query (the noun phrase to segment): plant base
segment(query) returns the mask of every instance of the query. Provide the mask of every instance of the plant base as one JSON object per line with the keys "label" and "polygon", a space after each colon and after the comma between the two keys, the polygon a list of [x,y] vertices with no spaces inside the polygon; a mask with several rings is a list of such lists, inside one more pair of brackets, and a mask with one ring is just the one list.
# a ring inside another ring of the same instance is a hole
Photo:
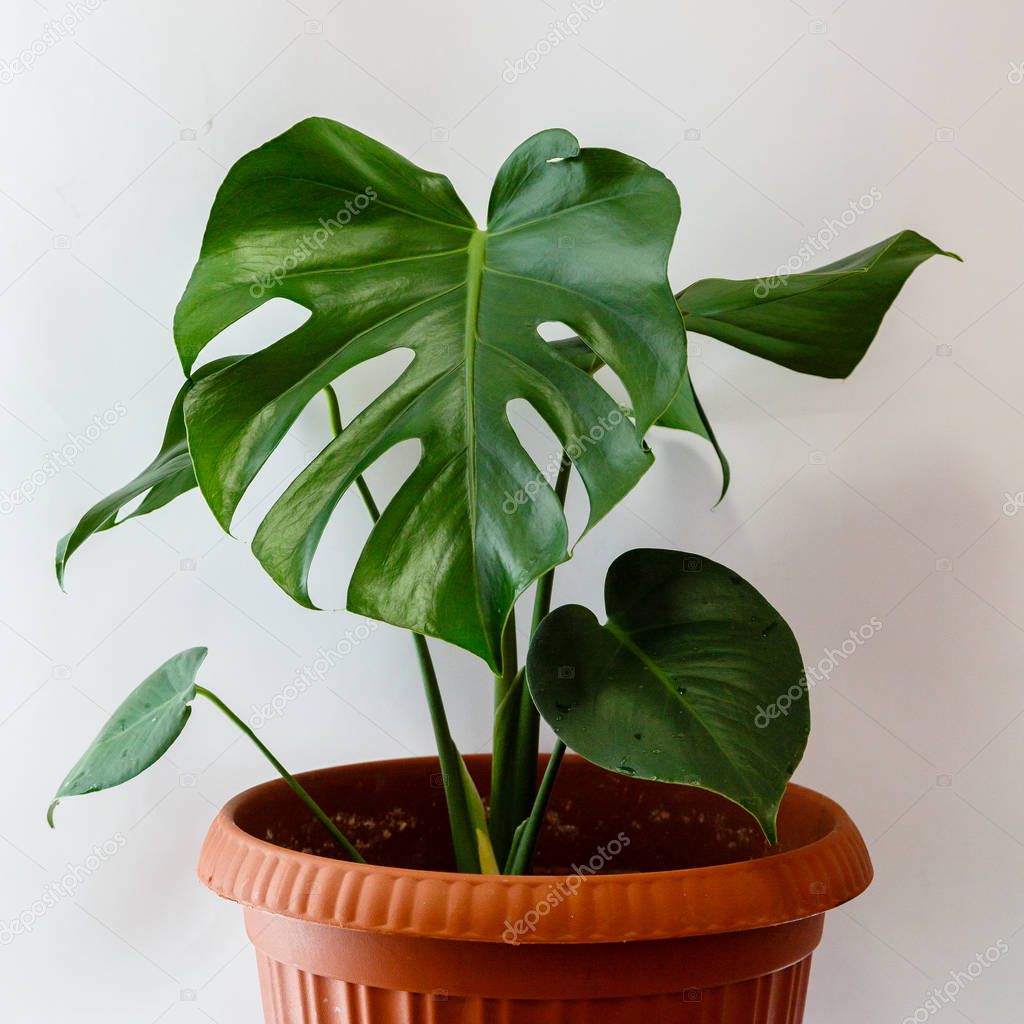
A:
{"label": "plant base", "polygon": [[[732,804],[700,790],[643,782],[605,772],[577,758],[565,759],[537,853],[542,875],[523,877],[469,876],[449,872],[450,849],[435,759],[420,759],[349,766],[300,776],[314,797],[337,821],[374,864],[359,865],[337,860],[281,782],[257,787],[231,801],[211,828],[200,862],[200,876],[214,891],[246,905],[246,929],[257,951],[266,1024],[639,1024],[800,1024],[812,953],[820,940],[825,911],[863,891],[872,874],[861,836],[840,807],[814,792],[791,785],[779,816],[780,846],[769,850],[756,827]],[[470,770],[482,785],[488,777],[489,758],[471,757]]]}

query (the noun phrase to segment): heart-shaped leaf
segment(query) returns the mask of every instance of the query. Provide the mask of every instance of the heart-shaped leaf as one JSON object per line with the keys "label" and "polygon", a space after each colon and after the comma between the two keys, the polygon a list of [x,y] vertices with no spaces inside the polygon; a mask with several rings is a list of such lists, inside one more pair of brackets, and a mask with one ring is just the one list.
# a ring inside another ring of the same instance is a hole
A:
{"label": "heart-shaped leaf", "polygon": [[[184,399],[194,382],[233,363],[238,357],[224,357],[202,367],[180,389],[172,405],[161,446],[151,463],[127,484],[100,500],[85,513],[73,529],[58,542],[55,561],[58,582],[63,589],[67,560],[90,537],[136,517],[154,511],[197,486],[191,458],[188,448],[183,410]],[[144,498],[132,513],[118,520],[118,514],[125,505],[144,493]]]}
{"label": "heart-shaped leaf", "polygon": [[[635,777],[687,784],[717,792],[750,811],[773,842],[775,838],[775,817],[784,789],[804,750],[809,729],[807,690],[799,650],[793,634],[778,612],[748,583],[726,567],[700,556],[667,550],[641,549],[622,554],[610,567],[604,588],[608,621],[603,627],[589,609],[569,604],[548,614],[534,634],[527,660],[528,684],[541,714],[567,746],[598,765]],[[769,714],[773,705],[787,713]]]}
{"label": "heart-shaped leaf", "polygon": [[[185,400],[185,413],[197,481],[224,528],[256,474],[312,396],[352,367],[376,355],[403,348],[415,354],[407,369],[311,462],[266,515],[252,548],[270,575],[298,602],[312,607],[307,585],[310,564],[332,511],[359,474],[396,444],[412,438],[421,442],[420,462],[381,515],[358,561],[347,593],[350,610],[448,640],[499,666],[501,630],[514,599],[545,571],[568,558],[566,522],[551,488],[531,486],[529,501],[514,499],[543,476],[522,448],[508,421],[506,406],[520,397],[533,405],[570,453],[589,494],[591,526],[627,493],[651,463],[641,437],[676,394],[685,366],[685,334],[665,273],[678,217],[678,196],[669,180],[642,162],[610,150],[582,149],[566,130],[543,131],[520,146],[501,167],[492,192],[487,230],[478,229],[447,179],[419,168],[386,147],[334,121],[310,118],[243,158],[232,168],[216,198],[196,268],[175,315],[175,339],[186,370],[218,332],[275,295],[306,306],[311,316],[297,331],[196,385]],[[621,379],[635,409],[635,424],[594,380],[542,339],[537,327],[548,320],[566,322]]]}
{"label": "heart-shaped leaf", "polygon": [[829,378],[848,377],[864,355],[875,336],[883,318],[912,272],[929,257],[940,255],[960,260],[954,253],[946,252],[914,231],[905,230],[887,239],[815,271],[793,274],[779,273],[765,278],[745,280],[706,279],[695,283],[677,295],[688,329],[712,337],[796,371]]}
{"label": "heart-shaped leaf", "polygon": [[208,651],[205,647],[186,649],[169,659],[139,685],[114,712],[86,751],[64,779],[47,811],[48,823],[53,827],[53,813],[61,798],[105,790],[132,779],[158,760],[178,737],[191,714],[191,702],[196,696],[195,678]]}

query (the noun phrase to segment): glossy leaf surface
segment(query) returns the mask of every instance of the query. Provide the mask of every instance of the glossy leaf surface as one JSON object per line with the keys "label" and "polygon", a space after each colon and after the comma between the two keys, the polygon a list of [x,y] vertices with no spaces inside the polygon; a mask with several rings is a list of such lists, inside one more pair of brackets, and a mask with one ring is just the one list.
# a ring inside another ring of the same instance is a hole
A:
{"label": "glossy leaf surface", "polygon": [[753,587],[728,568],[706,558],[677,551],[642,549],[625,553],[610,566],[605,585],[606,625],[584,607],[569,604],[548,614],[535,633],[526,662],[529,685],[540,713],[566,745],[600,766],[639,778],[688,784],[717,792],[747,809],[774,841],[775,817],[783,791],[804,750],[809,727],[808,699],[799,650],[792,633],[777,611]]}
{"label": "glossy leaf surface", "polygon": [[[310,607],[309,567],[332,511],[359,474],[399,442],[415,438],[422,446],[419,464],[384,510],[358,560],[347,592],[350,610],[454,642],[498,667],[501,630],[514,599],[541,574],[568,557],[566,520],[549,486],[525,489],[541,476],[510,427],[505,407],[517,398],[529,402],[568,449],[589,494],[592,525],[627,493],[651,463],[641,437],[676,395],[685,365],[684,328],[665,273],[678,215],[678,198],[672,184],[649,166],[612,150],[582,149],[568,131],[548,130],[526,141],[503,164],[492,191],[487,231],[478,229],[447,179],[423,170],[379,143],[335,122],[311,118],[239,160],[216,197],[199,259],[175,317],[175,338],[186,372],[207,343],[224,328],[272,297],[285,297],[309,309],[309,319],[293,333],[197,384],[185,399],[185,414],[196,475],[205,497],[225,529],[248,485],[316,392],[364,360],[401,348],[413,351],[410,365],[302,471],[264,518],[252,546],[267,571],[294,599]],[[594,380],[541,338],[537,326],[550,320],[566,323],[619,376],[631,397],[635,424]]]}

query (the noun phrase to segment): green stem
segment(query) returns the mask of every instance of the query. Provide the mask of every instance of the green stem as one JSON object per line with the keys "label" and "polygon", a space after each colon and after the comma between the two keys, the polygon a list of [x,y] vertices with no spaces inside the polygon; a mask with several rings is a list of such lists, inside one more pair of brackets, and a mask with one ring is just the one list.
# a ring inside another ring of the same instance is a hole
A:
{"label": "green stem", "polygon": [[524,778],[519,759],[521,744],[520,730],[524,726],[522,715],[522,696],[525,689],[524,677],[518,666],[514,608],[510,613],[502,634],[502,671],[495,677],[492,769],[488,827],[492,845],[499,865],[507,857],[516,827],[525,817],[532,798],[536,779],[536,764],[531,773]]}
{"label": "green stem", "polygon": [[[525,679],[525,669],[516,671],[510,682],[503,658],[503,673],[496,680],[496,708],[494,728],[490,832],[496,855],[501,863],[507,858],[514,840],[517,827],[530,816],[536,793],[536,782],[539,753],[540,716],[534,704]],[[541,576],[537,584],[530,637],[551,608],[554,572],[553,567]],[[554,490],[560,504],[564,506],[572,465],[568,456],[563,452]]]}
{"label": "green stem", "polygon": [[[516,873],[524,873],[529,870],[538,833],[546,811],[547,801],[565,751],[565,744],[557,738],[526,826],[526,832],[531,836],[516,859]],[[520,754],[522,762],[529,765],[534,779],[539,755],[539,727],[540,717],[524,680],[523,691],[524,704],[520,734],[524,745]],[[555,568],[551,567],[538,581],[530,632],[531,640],[540,623],[549,613],[552,600]],[[554,490],[563,510],[573,465],[567,453],[563,452]]]}
{"label": "green stem", "polygon": [[505,867],[505,874],[520,875],[529,873],[534,855],[539,832],[544,819],[549,798],[566,749],[564,741],[556,739],[530,814],[521,830],[517,830],[516,839]]}
{"label": "green stem", "polygon": [[[553,566],[539,580],[536,588],[535,601],[531,627],[531,639],[541,620],[549,613],[552,598],[554,574],[555,570]],[[554,490],[560,504],[564,507],[572,465],[570,458],[563,452]]]}
{"label": "green stem", "polygon": [[423,635],[412,633],[423,677],[424,687],[438,754],[449,817],[457,868],[464,873],[480,873],[481,869],[477,841],[470,815],[461,758],[451,734],[436,673]]}
{"label": "green stem", "polygon": [[492,782],[489,829],[496,857],[500,863],[507,859],[517,828],[528,816],[536,792],[539,737],[539,720],[526,684],[525,669],[520,669],[495,712],[492,769]]}
{"label": "green stem", "polygon": [[[425,637],[413,631],[412,635],[420,668],[438,754],[449,817],[457,868],[464,873],[480,873],[480,862],[477,841],[471,821],[462,768],[461,758],[451,734],[435,669]],[[331,424],[335,436],[341,433],[342,425],[339,401],[333,387],[329,385],[323,390],[328,402]],[[379,509],[362,475],[358,475],[355,482],[372,521],[376,523],[380,517]]]}
{"label": "green stem", "polygon": [[220,698],[206,688],[196,685],[196,694],[204,697],[212,703],[249,738],[293,791],[327,830],[352,861],[366,863],[364,858],[302,786],[285,768],[248,725],[233,712]]}
{"label": "green stem", "polygon": [[500,674],[495,676],[495,708],[497,708],[513,686],[518,670],[518,660],[515,613],[514,608],[510,612],[502,633],[501,648],[502,669]]}
{"label": "green stem", "polygon": [[[339,401],[333,387],[329,385],[323,390],[328,402],[330,419],[333,433],[336,437],[342,430],[342,425]],[[366,483],[364,478],[360,473],[355,482],[368,511],[375,524],[380,517],[380,512]]]}

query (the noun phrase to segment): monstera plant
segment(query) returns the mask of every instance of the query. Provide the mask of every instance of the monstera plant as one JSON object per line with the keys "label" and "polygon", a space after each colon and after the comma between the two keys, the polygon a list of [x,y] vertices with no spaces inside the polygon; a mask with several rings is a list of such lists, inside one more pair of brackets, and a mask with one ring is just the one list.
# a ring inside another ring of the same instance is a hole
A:
{"label": "monstera plant", "polygon": [[[528,874],[547,799],[566,747],[614,773],[710,789],[746,809],[771,841],[782,795],[804,749],[810,723],[801,658],[793,633],[770,603],[736,573],[696,553],[637,549],[615,558],[607,572],[603,624],[592,609],[573,605],[551,610],[553,571],[572,555],[563,503],[574,470],[587,493],[590,529],[627,495],[655,461],[647,437],[655,426],[690,432],[715,445],[727,489],[729,471],[687,371],[687,331],[704,334],[799,372],[843,378],[856,367],[909,274],[941,249],[909,230],[819,270],[764,280],[702,280],[673,295],[666,269],[681,210],[676,189],[660,171],[611,149],[581,149],[572,133],[541,131],[516,149],[496,174],[484,228],[476,222],[449,182],[352,129],[326,119],[308,119],[237,161],[217,193],[196,266],[175,314],[174,338],[185,376],[157,456],[135,479],[90,509],[57,547],[57,575],[63,586],[67,560],[87,539],[197,488],[225,531],[257,474],[307,406],[325,394],[334,434],[278,497],[256,530],[251,549],[271,579],[295,601],[312,609],[308,574],[333,511],[352,487],[360,491],[373,523],[346,590],[348,610],[412,631],[437,744],[458,870]],[[211,701],[250,737],[335,839],[339,855],[361,860],[361,853],[223,700],[196,682],[205,651],[198,647],[171,658],[130,695],[58,789],[57,799],[119,785],[152,764],[179,735],[198,696]],[[479,657],[495,680],[493,772],[486,802],[469,775],[449,728],[427,637],[456,645]],[[250,354],[196,363],[220,332],[274,297],[287,299],[309,312],[301,327]],[[345,424],[333,385],[360,363],[400,349],[413,356],[394,382]],[[557,479],[549,481],[523,448],[509,422],[508,405],[522,398],[543,418],[563,449]],[[375,503],[362,474],[394,446],[411,439],[420,443],[417,465],[384,508]],[[533,590],[529,650],[517,652],[516,605]],[[542,717],[558,736],[538,785],[538,730]],[[788,712],[763,729],[757,711],[789,693]],[[594,375],[606,368],[629,395],[626,409]],[[576,336],[548,342],[538,328],[554,321]]]}

